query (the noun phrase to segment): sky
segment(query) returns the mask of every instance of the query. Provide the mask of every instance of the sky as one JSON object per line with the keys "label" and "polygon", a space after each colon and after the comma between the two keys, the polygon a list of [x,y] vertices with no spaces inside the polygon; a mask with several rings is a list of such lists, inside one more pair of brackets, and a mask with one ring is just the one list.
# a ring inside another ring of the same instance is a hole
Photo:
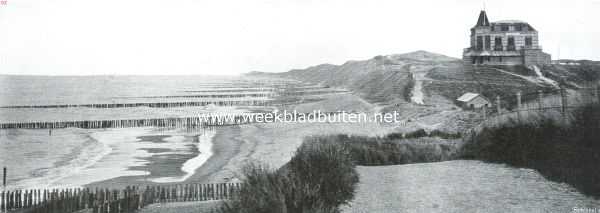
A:
{"label": "sky", "polygon": [[479,11],[485,8],[491,21],[514,19],[527,21],[539,31],[541,46],[554,58],[600,60],[600,4],[600,0],[439,0],[291,0],[287,1],[265,0],[69,0],[6,0],[5,4],[0,4],[0,74],[53,75],[234,75],[251,71],[281,72],[326,63],[341,64],[349,60],[363,60],[379,55],[395,54],[423,50],[460,58],[463,48],[468,46],[469,29],[475,25]]}

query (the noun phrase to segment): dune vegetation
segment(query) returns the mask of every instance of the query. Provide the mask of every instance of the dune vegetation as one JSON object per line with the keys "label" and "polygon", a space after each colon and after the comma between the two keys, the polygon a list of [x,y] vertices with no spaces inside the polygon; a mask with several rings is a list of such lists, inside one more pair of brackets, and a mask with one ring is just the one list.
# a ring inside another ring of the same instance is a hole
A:
{"label": "dune vegetation", "polygon": [[551,118],[543,118],[536,122],[521,123],[517,121],[512,121],[498,127],[484,129],[474,137],[470,137],[461,151],[464,158],[484,160],[489,162],[504,163],[517,167],[522,167],[535,169],[550,180],[568,183],[587,195],[600,196],[600,171],[597,164],[600,160],[600,111],[600,104],[596,103],[576,109],[572,112],[572,120],[567,124],[562,124]]}
{"label": "dune vegetation", "polygon": [[244,178],[241,190],[235,198],[227,202],[218,211],[224,213],[269,212],[313,213],[338,213],[341,205],[346,204],[353,199],[356,186],[360,180],[355,165],[390,165],[423,162],[432,162],[456,158],[456,145],[431,142],[448,139],[457,139],[461,135],[444,133],[437,131],[428,133],[422,130],[405,134],[390,134],[383,137],[352,136],[342,134],[338,135],[306,137],[289,162],[279,169],[273,169],[262,164],[252,163],[245,166],[243,170]]}

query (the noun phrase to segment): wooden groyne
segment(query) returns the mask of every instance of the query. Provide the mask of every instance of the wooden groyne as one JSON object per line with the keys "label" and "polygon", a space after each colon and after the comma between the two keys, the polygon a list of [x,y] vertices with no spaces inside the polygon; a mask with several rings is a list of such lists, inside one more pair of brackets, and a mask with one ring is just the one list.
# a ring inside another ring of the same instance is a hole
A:
{"label": "wooden groyne", "polygon": [[212,105],[221,106],[262,106],[267,105],[273,100],[268,100],[222,100],[200,101],[172,102],[134,103],[108,103],[86,104],[69,104],[47,105],[31,105],[9,106],[0,106],[0,108],[74,108],[78,107],[99,108],[114,108],[137,107],[143,107],[164,108],[179,107],[202,106]]}
{"label": "wooden groyne", "polygon": [[29,122],[1,123],[0,125],[0,129],[15,129],[19,128],[26,129],[44,129],[67,128],[80,128],[87,129],[110,128],[121,128],[144,127],[163,127],[186,128],[198,128],[214,126],[237,125],[250,123],[254,120],[252,116],[257,116],[255,115],[214,115],[216,116],[196,117],[162,118],[136,119],[104,120],[89,120],[67,121],[51,121]]}
{"label": "wooden groyne", "polygon": [[[192,107],[213,105],[218,106],[258,106],[277,105],[286,104],[270,98],[274,98],[284,96],[294,96],[313,95],[330,94],[345,93],[348,91],[340,90],[310,90],[308,91],[296,91],[269,93],[232,94],[200,95],[163,96],[126,97],[129,98],[201,98],[251,98],[248,100],[215,100],[193,101],[169,102],[147,102],[125,103],[105,103],[83,104],[63,104],[41,105],[24,105],[0,106],[0,108],[9,109],[49,108],[79,108],[79,107],[108,109],[109,108],[120,108],[143,107],[162,108],[185,107]],[[250,99],[252,98],[259,98],[257,99]]]}
{"label": "wooden groyne", "polygon": [[[0,129],[47,129],[70,128],[95,129],[114,128],[154,127],[182,128],[183,129],[194,129],[209,128],[218,126],[241,125],[246,124],[271,122],[264,118],[268,117],[273,118],[283,115],[271,112],[264,113],[250,113],[217,115],[204,115],[192,117],[155,118],[129,119],[107,120],[86,120],[64,121],[38,121],[24,122],[0,123]],[[292,116],[312,116],[312,113],[301,113],[291,114],[294,112],[287,112]],[[342,112],[320,112],[320,114],[329,116],[339,114]],[[277,121],[275,118],[270,120]],[[358,114],[356,113],[347,113],[350,114]]]}
{"label": "wooden groyne", "polygon": [[4,191],[0,192],[0,212],[39,213],[69,213],[89,209],[94,213],[126,213],[133,212],[154,203],[181,202],[216,200],[224,200],[231,199],[240,189],[241,183],[211,183],[209,184],[191,184],[148,186],[144,188],[140,188],[136,186],[129,186],[122,190],[97,189],[83,188],[57,189],[32,189],[26,190]]}
{"label": "wooden groyne", "polygon": [[350,91],[342,90],[299,90],[297,91],[286,91],[278,93],[278,95],[283,96],[296,96],[313,95],[332,94],[347,93]]}
{"label": "wooden groyne", "polygon": [[270,88],[221,88],[219,89],[211,89],[187,90],[182,91],[182,92],[189,93],[199,93],[218,92],[274,92],[280,89]]}
{"label": "wooden groyne", "polygon": [[120,97],[120,99],[137,98],[166,98],[164,99],[171,98],[237,98],[254,97],[252,98],[261,97],[265,97],[269,98],[279,96],[295,96],[310,95],[329,94],[344,93],[349,91],[343,90],[337,90],[323,89],[321,90],[288,90],[277,92],[258,92],[238,93],[234,93],[226,94],[228,93],[208,94],[184,95],[177,95],[155,96],[128,97]]}
{"label": "wooden groyne", "polygon": [[224,93],[216,94],[208,94],[186,95],[177,95],[155,96],[151,96],[131,97],[119,97],[119,99],[142,98],[234,98],[255,97],[271,97],[275,96],[275,93],[269,92],[255,92],[251,93],[232,93],[228,94]]}

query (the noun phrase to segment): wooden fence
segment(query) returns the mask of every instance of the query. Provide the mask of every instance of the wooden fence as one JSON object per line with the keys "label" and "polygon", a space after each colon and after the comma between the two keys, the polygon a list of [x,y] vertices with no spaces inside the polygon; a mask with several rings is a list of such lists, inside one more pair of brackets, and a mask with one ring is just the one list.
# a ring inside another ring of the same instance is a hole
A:
{"label": "wooden fence", "polygon": [[[484,107],[478,109],[482,116],[483,120],[477,125],[472,128],[465,131],[463,135],[474,135],[485,127],[492,127],[497,126],[512,120],[525,121],[530,117],[534,118],[546,114],[554,112],[560,116],[553,118],[559,118],[563,122],[569,122],[571,116],[569,112],[579,108],[589,103],[600,103],[600,85],[592,85],[585,87],[579,88],[570,93],[563,87],[555,90],[539,91],[523,94],[519,92],[512,96],[496,97],[492,108]],[[521,100],[528,100],[526,103]]]}
{"label": "wooden fence", "polygon": [[195,201],[220,200],[230,199],[240,190],[240,183],[217,183],[215,184],[192,184],[165,186],[148,186],[142,189],[134,186],[119,190],[79,188],[69,189],[39,189],[8,191],[3,191],[0,194],[0,212],[39,213],[68,213],[88,209],[95,213],[120,213],[133,212],[148,205],[155,203]]}

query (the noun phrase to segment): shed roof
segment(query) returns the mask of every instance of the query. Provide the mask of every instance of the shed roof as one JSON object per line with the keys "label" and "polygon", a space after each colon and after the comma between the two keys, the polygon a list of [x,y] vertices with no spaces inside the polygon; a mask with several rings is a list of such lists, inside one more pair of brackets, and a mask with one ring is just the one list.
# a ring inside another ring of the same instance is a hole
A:
{"label": "shed roof", "polygon": [[470,101],[476,97],[480,95],[477,93],[472,93],[468,92],[464,94],[457,99],[458,101],[462,102],[466,102]]}

